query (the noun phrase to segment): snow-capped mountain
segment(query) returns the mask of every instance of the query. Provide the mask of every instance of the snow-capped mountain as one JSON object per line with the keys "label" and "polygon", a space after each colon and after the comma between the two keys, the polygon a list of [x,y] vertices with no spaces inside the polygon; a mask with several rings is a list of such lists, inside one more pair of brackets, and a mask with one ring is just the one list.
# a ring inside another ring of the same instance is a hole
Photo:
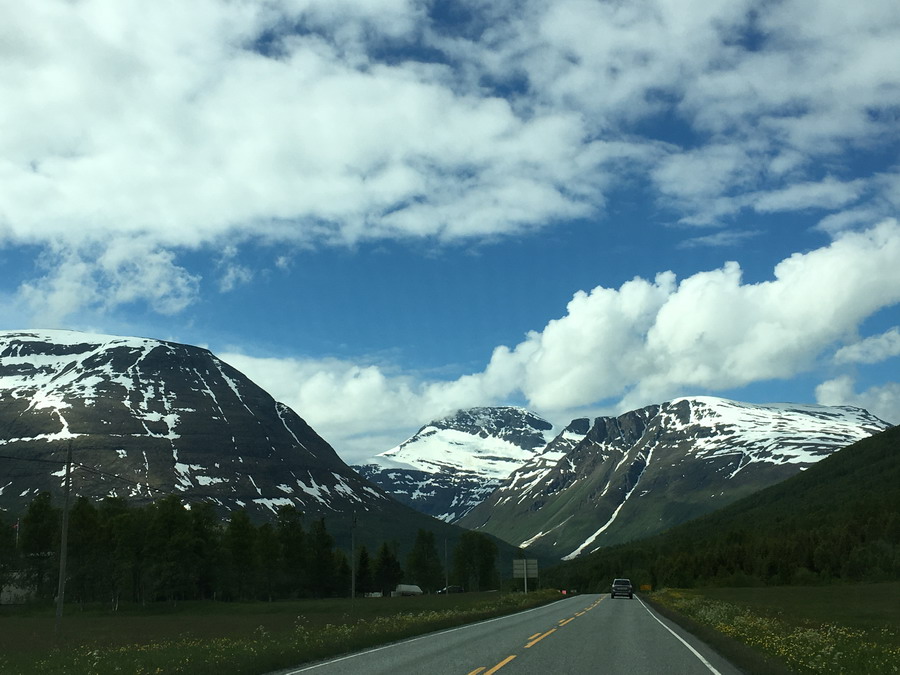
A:
{"label": "snow-capped mountain", "polygon": [[848,407],[785,404],[753,405],[710,397],[681,398],[612,417],[596,418],[587,430],[587,420],[577,420],[543,451],[511,473],[497,490],[458,522],[465,527],[488,532],[534,551],[569,559],[604,546],[652,535],[689,519],[711,511],[793,475],[831,453],[890,426],[864,410]]}
{"label": "snow-capped mountain", "polygon": [[309,514],[376,510],[394,502],[381,491],[365,481],[341,461],[333,449],[289,407],[275,401],[253,382],[205,349],[150,339],[43,330],[0,332],[0,508],[19,512],[42,489],[59,496],[65,473],[64,464],[68,447],[72,447],[73,463],[72,484],[74,494],[96,498],[113,495],[141,501],[167,494],[179,494],[187,501],[205,498],[226,511],[239,507],[261,515],[289,503]]}
{"label": "snow-capped mountain", "polygon": [[484,407],[464,410],[426,425],[404,443],[376,456],[367,463],[354,467],[363,475],[400,501],[428,514],[449,522],[457,520],[489,495],[503,479],[543,450],[552,436],[552,425],[536,415],[518,407]]}

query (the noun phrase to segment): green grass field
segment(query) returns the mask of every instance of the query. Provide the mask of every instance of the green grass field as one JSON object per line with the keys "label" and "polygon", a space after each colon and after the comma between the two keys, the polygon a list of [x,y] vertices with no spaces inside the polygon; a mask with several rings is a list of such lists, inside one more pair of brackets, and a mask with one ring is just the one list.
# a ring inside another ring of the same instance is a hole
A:
{"label": "green grass field", "polygon": [[66,673],[180,673],[260,673],[516,611],[552,601],[561,597],[554,590],[527,594],[476,593],[397,598],[336,599],[262,603],[232,603],[200,602],[121,607],[117,613],[103,607],[67,606],[58,638],[55,634],[55,615],[53,607],[0,607],[0,670],[4,675]]}
{"label": "green grass field", "polygon": [[900,583],[874,583],[821,586],[787,586],[740,588],[708,588],[685,590],[665,590],[652,594],[652,601],[675,613],[672,618],[687,618],[686,625],[725,654],[753,672],[850,673],[869,675],[880,673],[900,673]]}
{"label": "green grass field", "polygon": [[886,627],[895,629],[893,645],[900,647],[900,583],[874,583],[830,586],[795,586],[779,587],[698,589],[699,593],[710,599],[739,604],[764,613],[773,613],[793,623],[836,623],[856,630],[880,632]]}

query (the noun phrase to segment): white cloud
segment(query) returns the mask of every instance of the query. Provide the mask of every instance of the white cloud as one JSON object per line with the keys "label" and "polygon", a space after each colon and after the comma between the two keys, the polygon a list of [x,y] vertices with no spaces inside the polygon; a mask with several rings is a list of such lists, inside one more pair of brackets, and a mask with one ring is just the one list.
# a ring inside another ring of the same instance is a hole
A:
{"label": "white cloud", "polygon": [[830,176],[821,181],[800,183],[791,185],[784,188],[755,196],[753,203],[754,209],[759,212],[791,211],[812,208],[831,210],[841,208],[859,198],[865,187],[865,182],[861,180],[845,182],[839,181]]}
{"label": "white cloud", "polygon": [[818,403],[825,405],[848,405],[863,408],[883,420],[892,424],[900,424],[900,383],[892,382],[879,386],[872,387],[862,392],[855,392],[855,380],[849,376],[843,376],[824,382],[816,388],[816,399]]}
{"label": "white cloud", "polygon": [[892,357],[900,355],[900,328],[894,327],[887,331],[841,348],[834,354],[834,362],[840,364],[848,364],[852,363],[869,364],[878,363]]}
{"label": "white cloud", "polygon": [[44,276],[21,284],[13,301],[29,319],[31,325],[50,326],[64,325],[67,317],[84,312],[108,312],[128,303],[142,302],[158,313],[166,315],[176,314],[192,303],[198,292],[199,278],[177,264],[173,253],[157,248],[149,241],[141,239],[116,239],[101,248],[88,245],[80,247],[56,246],[41,257],[40,265],[46,272]]}
{"label": "white cloud", "polygon": [[790,377],[809,369],[823,350],[855,328],[871,313],[900,301],[900,229],[896,221],[887,221],[865,232],[844,235],[829,246],[804,254],[796,254],[776,265],[773,280],[755,284],[742,284],[740,267],[733,262],[718,270],[696,274],[676,284],[672,274],[659,275],[654,284],[638,278],[617,290],[602,288],[575,297],[567,315],[528,339],[538,346],[525,365],[526,377],[523,390],[528,400],[542,408],[569,407],[627,393],[620,402],[625,408],[668,397],[682,390],[735,388],[756,381]]}
{"label": "white cloud", "polygon": [[[561,422],[571,410],[602,406],[624,411],[699,390],[725,390],[760,381],[787,378],[808,370],[832,346],[854,332],[869,315],[900,302],[900,224],[886,221],[863,232],[846,233],[828,246],[784,260],[775,267],[772,281],[744,284],[737,262],[678,281],[672,272],[661,273],[652,281],[637,277],[616,289],[600,287],[574,295],[564,316],[531,333],[516,347],[497,346],[485,370],[448,382],[425,381],[409,374],[391,375],[382,368],[335,361],[309,362],[253,359],[233,353],[223,357],[291,406],[340,450],[364,432],[404,434],[435,417],[457,408],[501,403],[521,394],[533,409]],[[843,353],[886,353],[894,350],[893,333]],[[878,394],[882,410],[894,390],[891,385]]]}
{"label": "white cloud", "polygon": [[679,248],[716,247],[731,247],[740,245],[750,239],[760,236],[763,232],[755,230],[723,230],[713,234],[696,237],[685,240],[679,244]]}

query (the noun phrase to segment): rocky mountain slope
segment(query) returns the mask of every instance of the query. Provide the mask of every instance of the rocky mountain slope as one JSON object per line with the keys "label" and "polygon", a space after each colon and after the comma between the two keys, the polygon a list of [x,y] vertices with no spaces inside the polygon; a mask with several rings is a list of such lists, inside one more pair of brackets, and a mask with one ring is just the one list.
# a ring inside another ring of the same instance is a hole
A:
{"label": "rocky mountain slope", "polygon": [[707,397],[679,399],[629,412],[620,416],[596,418],[581,440],[573,429],[565,431],[577,442],[570,448],[556,441],[510,475],[491,496],[458,521],[465,527],[485,531],[541,554],[570,559],[597,548],[652,535],[788,478],[835,451],[890,426],[859,408],[788,404],[754,405]]}
{"label": "rocky mountain slope", "polygon": [[357,543],[369,540],[374,547],[385,541],[411,542],[420,526],[454,542],[462,530],[437,521],[395,501],[348,467],[319,435],[290,408],[276,401],[248,378],[203,348],[149,339],[86,334],[68,331],[0,331],[0,509],[20,515],[38,492],[49,491],[60,506],[67,450],[71,446],[73,458],[72,494],[97,499],[112,495],[143,503],[167,494],[177,494],[186,502],[205,500],[213,502],[222,514],[241,507],[257,520],[266,518],[281,505],[294,505],[309,518],[323,516],[336,539],[349,541],[350,526],[356,522]]}
{"label": "rocky mountain slope", "polygon": [[367,463],[354,467],[363,475],[400,501],[428,514],[449,522],[457,520],[492,493],[511,472],[543,451],[552,435],[552,424],[524,409],[513,407],[484,407],[464,410],[425,425],[412,437],[398,446],[376,456]]}

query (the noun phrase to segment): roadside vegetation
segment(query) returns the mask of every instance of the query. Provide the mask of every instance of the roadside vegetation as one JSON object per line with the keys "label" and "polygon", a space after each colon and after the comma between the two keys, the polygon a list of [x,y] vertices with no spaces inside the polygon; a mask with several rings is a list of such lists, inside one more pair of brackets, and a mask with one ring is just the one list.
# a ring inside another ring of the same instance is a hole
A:
{"label": "roadside vegetation", "polygon": [[101,607],[89,607],[64,619],[60,638],[54,639],[53,608],[10,607],[0,618],[0,672],[11,675],[81,673],[93,675],[170,673],[255,675],[514,612],[558,600],[560,593],[546,590],[527,594],[494,592],[388,598],[351,598],[255,603],[188,602],[175,606],[166,603],[149,606],[122,606],[117,613]]}
{"label": "roadside vegetation", "polygon": [[[760,652],[771,659],[761,670],[757,660],[749,672],[775,672],[780,665],[784,672],[875,675],[900,672],[900,583],[822,587],[777,587],[762,589],[715,589],[663,590],[652,595],[652,602],[674,611],[693,622]],[[713,637],[711,643],[741,665],[746,665],[746,654],[737,653],[724,641]]]}

